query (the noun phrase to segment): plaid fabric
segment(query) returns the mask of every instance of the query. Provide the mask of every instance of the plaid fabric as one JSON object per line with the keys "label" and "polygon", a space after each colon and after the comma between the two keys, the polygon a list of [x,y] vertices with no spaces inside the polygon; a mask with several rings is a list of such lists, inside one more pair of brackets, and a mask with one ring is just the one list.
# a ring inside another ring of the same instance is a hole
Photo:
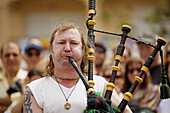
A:
{"label": "plaid fabric", "polygon": [[[112,109],[103,99],[103,98],[94,94],[88,94],[87,109],[87,111],[94,110],[95,109],[99,111],[101,112],[99,113],[115,113]],[[96,110],[95,113],[97,113]]]}

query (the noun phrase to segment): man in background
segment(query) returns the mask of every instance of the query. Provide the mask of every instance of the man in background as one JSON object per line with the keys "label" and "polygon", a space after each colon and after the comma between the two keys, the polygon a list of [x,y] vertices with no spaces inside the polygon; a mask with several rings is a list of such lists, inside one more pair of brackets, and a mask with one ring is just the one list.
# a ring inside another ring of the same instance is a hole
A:
{"label": "man in background", "polygon": [[7,92],[7,91],[11,86],[12,84],[18,80],[24,80],[27,75],[27,71],[22,70],[20,67],[21,61],[22,59],[21,50],[18,44],[15,42],[10,41],[10,42],[5,43],[1,48],[0,53],[1,53],[0,55],[2,62],[3,65],[5,70],[0,75],[0,90],[1,88],[0,95],[0,113],[3,113],[11,103],[13,101],[18,97],[20,96],[18,95],[13,95],[9,96]]}
{"label": "man in background", "polygon": [[[157,54],[155,58],[153,63],[152,64],[149,69],[150,75],[151,73],[152,82],[155,84],[159,84],[161,79],[161,60],[159,58],[159,54]],[[138,45],[139,52],[141,57],[145,62],[147,58],[147,57],[151,55],[154,49],[153,47],[143,44],[139,43],[137,43]],[[140,39],[146,43],[149,43],[155,45],[156,41],[155,37],[151,35],[142,35],[144,36]]]}
{"label": "man in background", "polygon": [[102,70],[104,63],[104,62],[106,58],[106,47],[100,43],[95,43],[95,56],[94,65],[95,67],[94,68],[95,72],[94,70],[95,73],[93,74],[97,75],[101,75],[102,74]]}
{"label": "man in background", "polygon": [[26,44],[25,50],[24,59],[27,65],[27,69],[25,70],[29,71],[36,68],[36,66],[38,63],[39,62],[43,59],[43,50],[41,42],[38,38],[30,38],[28,41],[27,46]]}

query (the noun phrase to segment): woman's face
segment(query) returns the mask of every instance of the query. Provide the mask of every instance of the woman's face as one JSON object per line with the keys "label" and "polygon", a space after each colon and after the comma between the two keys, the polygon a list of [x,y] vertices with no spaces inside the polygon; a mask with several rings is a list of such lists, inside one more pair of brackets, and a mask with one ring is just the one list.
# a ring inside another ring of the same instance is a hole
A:
{"label": "woman's face", "polygon": [[133,63],[129,65],[128,68],[127,73],[127,77],[131,84],[133,84],[135,80],[135,76],[139,76],[139,73],[140,75],[142,65],[138,62],[131,62]]}

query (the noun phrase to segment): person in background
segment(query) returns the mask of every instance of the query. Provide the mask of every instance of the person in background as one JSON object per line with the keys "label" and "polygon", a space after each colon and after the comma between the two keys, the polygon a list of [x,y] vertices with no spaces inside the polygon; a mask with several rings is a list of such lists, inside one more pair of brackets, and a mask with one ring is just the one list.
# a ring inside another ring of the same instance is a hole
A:
{"label": "person in background", "polygon": [[[131,109],[133,113],[144,113],[142,112],[151,113],[156,113],[160,102],[160,96],[159,85],[153,84],[150,76],[148,71],[147,73],[142,76],[143,82],[139,84],[138,85],[135,90],[133,94],[133,98],[130,100],[128,104]],[[135,76],[139,76],[141,72],[141,67],[142,67],[144,62],[143,61],[141,58],[134,58],[132,57],[128,59],[125,65],[125,79],[123,87],[123,93],[127,92],[130,88],[134,82],[135,80]]]}
{"label": "person in background", "polygon": [[106,48],[103,44],[99,43],[96,42],[95,45],[95,54],[94,67],[94,71],[95,69],[94,74],[97,75],[101,75],[103,66],[106,58]]}
{"label": "person in background", "polygon": [[[123,64],[123,66],[128,58],[129,57],[131,57],[131,51],[129,47],[130,46],[125,46],[125,48],[121,59],[120,64]],[[116,51],[117,53],[117,48],[114,48],[113,51],[113,56],[115,59]]]}
{"label": "person in background", "polygon": [[24,82],[27,84],[33,81],[43,77],[42,74],[42,72],[38,70],[33,69],[33,70],[30,71],[27,76],[28,79],[26,80],[29,82]]}
{"label": "person in background", "polygon": [[[170,98],[162,100],[161,101],[160,105],[160,109],[159,113],[170,113],[169,107],[170,103]],[[165,63],[165,67],[166,71],[167,75],[166,73],[167,77],[167,84],[169,87],[169,92],[170,90],[170,59],[167,59]],[[166,46],[169,46],[170,42],[169,44]],[[170,96],[170,91],[169,94]]]}
{"label": "person in background", "polygon": [[3,113],[11,103],[11,102],[20,97],[20,95],[14,93],[9,96],[7,91],[11,88],[12,84],[19,80],[24,80],[27,75],[27,71],[24,70],[20,68],[21,61],[22,59],[21,50],[19,46],[16,42],[10,41],[2,45],[0,52],[0,56],[5,70],[4,71],[4,72],[0,74],[0,90],[1,88],[0,95],[0,113]]}
{"label": "person in background", "polygon": [[[87,92],[82,80],[80,80],[78,74],[71,64],[68,57],[70,57],[74,60],[81,72],[85,75],[87,72],[87,45],[83,36],[79,28],[72,24],[63,24],[58,26],[52,34],[50,41],[50,51],[49,62],[46,69],[45,77],[32,82],[27,85],[25,94],[24,103],[24,113],[30,112],[43,113],[81,113],[87,106]],[[98,91],[102,96],[105,91],[106,86],[107,82],[103,77],[99,76],[94,76],[93,79],[95,83],[94,89]],[[115,90],[113,90],[112,99],[112,107],[117,107],[120,102],[120,99],[117,94]],[[124,112],[128,113],[131,112],[127,106]],[[87,80],[87,76],[83,76],[86,78]]]}
{"label": "person in background", "polygon": [[168,42],[165,47],[164,52],[164,63],[165,63],[170,60],[170,42]]}
{"label": "person in background", "polygon": [[[154,84],[160,84],[161,76],[160,78],[161,74],[161,59],[160,61],[159,56],[158,53],[154,59],[154,61],[150,67],[149,70],[152,80]],[[154,49],[153,47],[140,43],[137,43],[140,55],[143,60],[146,61],[147,57],[151,55]],[[151,35],[142,35],[144,36],[140,39],[146,43],[150,43],[154,45],[155,45],[156,41],[155,37]]]}
{"label": "person in background", "polygon": [[103,71],[102,76],[103,77],[107,80],[105,81],[108,81],[109,83],[112,72],[112,68],[111,70],[112,64],[107,64],[109,65],[105,65],[103,68],[103,69],[102,73]]}
{"label": "person in background", "polygon": [[40,62],[38,62],[35,68],[36,69],[42,72],[43,73],[44,73],[47,65],[49,61],[49,59],[47,58],[42,59]]}
{"label": "person in background", "polygon": [[21,87],[17,87],[22,89],[20,89],[20,90],[22,94],[22,96],[18,99],[15,100],[8,108],[4,113],[22,113],[23,111],[24,96],[23,94],[25,93],[25,86],[29,83],[33,81],[43,77],[42,74],[42,72],[38,70],[34,70],[36,69],[30,71],[25,79],[26,80],[20,81],[21,83]]}
{"label": "person in background", "polygon": [[43,58],[43,50],[42,45],[39,39],[37,38],[30,38],[28,41],[28,42],[25,48],[24,60],[25,60],[27,65],[27,69],[25,70],[29,71],[33,69],[35,69],[35,68],[39,61],[41,61]]}
{"label": "person in background", "polygon": [[[115,89],[119,96],[120,97],[122,98],[123,96],[122,90],[124,82],[124,71],[125,73],[124,65],[120,64],[119,65],[119,69],[120,69],[117,73],[115,80],[115,84],[114,82],[115,85]],[[104,66],[102,75],[109,83],[110,79],[112,73],[112,69],[110,68],[114,65],[109,64]]]}

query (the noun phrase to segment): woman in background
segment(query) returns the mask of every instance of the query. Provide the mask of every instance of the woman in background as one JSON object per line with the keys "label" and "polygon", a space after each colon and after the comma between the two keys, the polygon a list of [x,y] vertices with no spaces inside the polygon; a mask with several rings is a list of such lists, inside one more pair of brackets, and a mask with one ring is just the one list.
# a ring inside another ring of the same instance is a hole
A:
{"label": "woman in background", "polygon": [[[150,78],[149,73],[142,75],[143,82],[139,84],[138,85],[135,90],[133,94],[133,98],[129,101],[129,104],[128,104],[131,109],[133,113],[156,113],[158,108],[159,102],[160,104],[160,97],[159,86],[157,85],[152,84],[151,80],[151,76]],[[139,76],[139,75],[141,72],[141,68],[143,65],[143,60],[139,58],[129,58],[126,63],[125,66],[125,80],[124,82],[123,93],[127,92],[130,88],[132,84],[133,84],[135,80],[135,76]]]}
{"label": "woman in background", "polygon": [[[120,64],[119,65],[119,69],[120,69],[117,73],[115,80],[115,84],[114,82],[115,86],[115,89],[120,98],[123,98],[122,88],[124,83],[124,71],[125,73],[124,65]],[[109,65],[105,65],[102,72],[103,72],[102,75],[109,83],[110,79],[112,72],[112,68],[110,68],[114,65],[110,64],[107,64]]]}

